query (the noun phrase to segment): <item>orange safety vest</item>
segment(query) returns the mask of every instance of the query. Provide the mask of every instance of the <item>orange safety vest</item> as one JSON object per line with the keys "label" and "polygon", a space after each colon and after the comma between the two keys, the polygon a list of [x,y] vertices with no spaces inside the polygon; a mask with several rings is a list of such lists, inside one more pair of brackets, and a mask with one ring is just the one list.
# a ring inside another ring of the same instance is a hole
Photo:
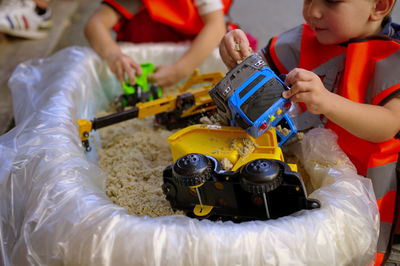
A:
{"label": "orange safety vest", "polygon": [[[303,25],[277,36],[273,37],[267,47],[262,50],[271,68],[277,72],[284,74],[296,67],[302,68],[312,71],[320,76],[326,88],[338,94],[355,102],[377,105],[383,105],[392,98],[400,95],[400,76],[398,71],[400,60],[400,43],[385,36],[374,36],[367,39],[351,41],[345,44],[335,45],[323,45],[318,42],[311,28],[307,25]],[[381,143],[374,143],[358,138],[332,122],[328,121],[325,126],[333,130],[338,136],[338,143],[356,167],[359,173],[371,179],[376,197],[380,215],[380,232],[377,249],[375,264],[379,265],[386,259],[391,248],[391,239],[395,229],[393,225],[395,218],[397,182],[396,167],[398,165],[400,148],[400,140],[395,138]]]}
{"label": "orange safety vest", "polygon": [[[147,9],[152,19],[158,22],[168,25],[181,32],[187,34],[196,34],[200,32],[203,26],[203,22],[200,17],[197,9],[192,0],[142,0],[143,4],[142,8]],[[103,2],[108,4],[119,11],[125,18],[130,19],[134,16],[117,2],[114,0],[104,0]],[[227,14],[233,0],[221,0],[224,6],[223,12]]]}
{"label": "orange safety vest", "polygon": [[[188,34],[194,34],[199,33],[203,26],[203,23],[199,15],[196,7],[193,3],[193,0],[173,0],[175,1],[167,0],[162,1],[146,0],[142,0],[145,6],[148,10],[150,14],[153,19],[162,23],[169,25],[182,32]],[[232,0],[222,0],[224,7],[224,12],[226,15],[231,4]]]}

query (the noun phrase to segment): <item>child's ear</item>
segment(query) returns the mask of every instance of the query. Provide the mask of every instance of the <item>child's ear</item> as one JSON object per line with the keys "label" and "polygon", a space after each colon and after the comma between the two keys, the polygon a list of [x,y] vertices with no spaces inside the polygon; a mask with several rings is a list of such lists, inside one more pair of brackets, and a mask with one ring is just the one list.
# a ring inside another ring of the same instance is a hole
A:
{"label": "child's ear", "polygon": [[374,8],[371,14],[370,18],[372,21],[376,21],[383,20],[390,12],[391,11],[396,0],[376,0],[375,3]]}

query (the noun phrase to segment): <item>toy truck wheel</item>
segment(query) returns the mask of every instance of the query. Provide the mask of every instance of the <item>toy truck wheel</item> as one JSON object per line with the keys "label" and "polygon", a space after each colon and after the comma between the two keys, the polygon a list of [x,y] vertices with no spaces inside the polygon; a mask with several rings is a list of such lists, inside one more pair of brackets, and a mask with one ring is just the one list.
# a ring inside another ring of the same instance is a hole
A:
{"label": "toy truck wheel", "polygon": [[272,160],[262,159],[257,159],[248,163],[240,168],[241,184],[242,187],[245,191],[256,194],[269,192],[277,188],[281,185],[282,181],[282,177],[280,173],[281,172],[280,167],[277,162]]}
{"label": "toy truck wheel", "polygon": [[187,186],[197,186],[203,183],[208,180],[211,175],[211,163],[209,159],[205,155],[196,153],[192,153],[184,156],[178,159],[173,166],[172,171],[173,171],[173,175],[176,179],[178,183]]}

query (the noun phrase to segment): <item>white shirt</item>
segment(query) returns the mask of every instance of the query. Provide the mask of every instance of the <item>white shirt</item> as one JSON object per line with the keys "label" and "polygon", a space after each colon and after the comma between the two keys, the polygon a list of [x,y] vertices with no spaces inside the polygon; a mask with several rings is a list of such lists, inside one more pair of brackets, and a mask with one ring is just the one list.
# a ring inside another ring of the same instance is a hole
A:
{"label": "white shirt", "polygon": [[200,16],[206,14],[219,10],[223,9],[223,5],[221,1],[222,0],[194,0],[194,3],[198,10]]}

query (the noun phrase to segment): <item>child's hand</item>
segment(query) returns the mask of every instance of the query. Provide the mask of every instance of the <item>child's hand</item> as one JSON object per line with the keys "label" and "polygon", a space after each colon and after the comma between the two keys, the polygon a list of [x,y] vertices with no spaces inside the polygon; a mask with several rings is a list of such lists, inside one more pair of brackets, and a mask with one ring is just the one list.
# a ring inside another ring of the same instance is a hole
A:
{"label": "child's hand", "polygon": [[183,78],[187,75],[186,74],[179,70],[176,66],[172,65],[161,65],[157,67],[155,72],[151,75],[149,75],[148,79],[155,84],[156,84],[161,87],[167,87],[173,85],[177,83]]}
{"label": "child's hand", "polygon": [[118,53],[110,55],[106,59],[106,61],[111,70],[117,77],[120,82],[126,81],[125,80],[125,74],[127,75],[129,80],[130,84],[134,84],[135,82],[135,76],[137,75],[141,75],[141,70],[140,65],[136,62],[130,57],[122,53]]}
{"label": "child's hand", "polygon": [[329,104],[332,93],[327,90],[324,86],[321,80],[315,73],[300,68],[296,68],[289,72],[286,77],[285,82],[291,89],[283,93],[283,97],[287,98],[291,98],[291,101],[296,102],[303,102],[307,107],[308,111],[314,114],[325,114],[330,105]]}
{"label": "child's hand", "polygon": [[226,33],[220,43],[219,50],[222,59],[226,66],[230,69],[242,61],[247,57],[253,53],[248,40],[244,32],[239,29],[235,29]]}

